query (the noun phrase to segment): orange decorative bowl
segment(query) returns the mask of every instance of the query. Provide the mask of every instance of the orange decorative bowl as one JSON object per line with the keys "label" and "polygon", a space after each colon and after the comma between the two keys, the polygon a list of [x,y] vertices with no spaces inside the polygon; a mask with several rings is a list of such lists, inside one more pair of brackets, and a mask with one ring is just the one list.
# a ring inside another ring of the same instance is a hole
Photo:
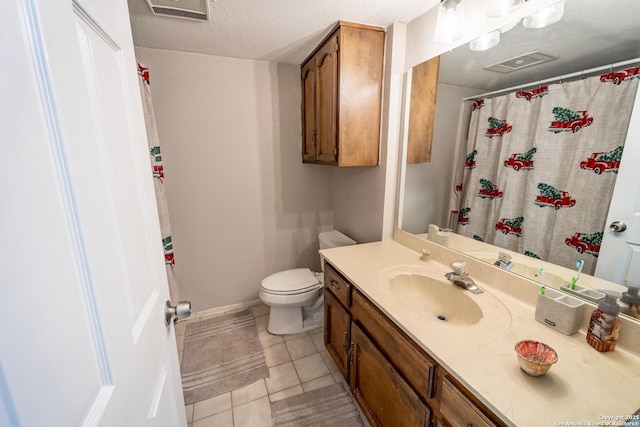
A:
{"label": "orange decorative bowl", "polygon": [[554,363],[558,361],[557,353],[549,346],[541,342],[530,340],[519,341],[515,346],[515,349],[521,369],[531,376],[540,376],[546,373]]}

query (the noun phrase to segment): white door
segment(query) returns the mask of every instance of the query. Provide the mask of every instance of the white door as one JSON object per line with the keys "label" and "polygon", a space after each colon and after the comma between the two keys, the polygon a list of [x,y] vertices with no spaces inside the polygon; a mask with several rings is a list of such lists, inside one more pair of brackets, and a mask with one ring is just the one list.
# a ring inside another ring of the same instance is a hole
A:
{"label": "white door", "polygon": [[[636,96],[633,112],[627,135],[622,159],[609,211],[599,257],[596,267],[595,275],[610,281],[622,284],[628,279],[631,284],[640,285],[640,168],[639,164],[640,160],[640,91]],[[608,227],[616,221],[626,224],[626,230],[619,232],[612,231]]]}
{"label": "white door", "polygon": [[186,425],[173,327],[165,327],[163,309],[168,293],[160,235],[126,1],[120,0],[4,0],[0,20],[0,145],[0,294],[2,321],[0,328],[0,426],[103,426]]}

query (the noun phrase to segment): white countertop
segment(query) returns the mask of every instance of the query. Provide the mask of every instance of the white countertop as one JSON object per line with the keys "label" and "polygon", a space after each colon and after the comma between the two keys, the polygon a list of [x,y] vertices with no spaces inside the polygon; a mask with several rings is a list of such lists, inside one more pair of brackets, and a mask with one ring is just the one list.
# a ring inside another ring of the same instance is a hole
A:
{"label": "white countertop", "polygon": [[[417,271],[428,269],[438,276],[450,271],[449,267],[434,260],[424,261],[420,259],[420,254],[392,240],[331,249],[321,251],[323,256],[444,367],[502,419],[509,424],[518,426],[605,425],[608,420],[634,413],[640,406],[640,359],[637,355],[619,348],[612,352],[600,353],[588,345],[583,330],[569,337],[535,320],[534,316],[535,308],[499,290],[479,277],[471,277],[485,293],[476,295],[464,290],[482,309],[483,317],[477,324],[462,326],[443,322],[432,316],[420,313],[394,298],[381,283],[395,273]],[[546,343],[557,350],[559,361],[542,377],[532,377],[520,370],[514,349],[517,341],[531,339]],[[622,425],[622,418],[618,420],[609,425]]]}

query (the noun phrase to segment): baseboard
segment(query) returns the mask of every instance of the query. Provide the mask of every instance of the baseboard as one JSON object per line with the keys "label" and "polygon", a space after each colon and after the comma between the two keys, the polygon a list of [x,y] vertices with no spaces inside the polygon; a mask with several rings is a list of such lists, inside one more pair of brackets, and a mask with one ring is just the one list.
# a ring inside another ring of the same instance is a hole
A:
{"label": "baseboard", "polygon": [[212,308],[201,311],[194,313],[189,317],[184,320],[191,320],[208,316],[227,313],[228,312],[236,311],[248,308],[254,306],[262,304],[262,300],[258,299],[252,301],[229,305],[220,307]]}

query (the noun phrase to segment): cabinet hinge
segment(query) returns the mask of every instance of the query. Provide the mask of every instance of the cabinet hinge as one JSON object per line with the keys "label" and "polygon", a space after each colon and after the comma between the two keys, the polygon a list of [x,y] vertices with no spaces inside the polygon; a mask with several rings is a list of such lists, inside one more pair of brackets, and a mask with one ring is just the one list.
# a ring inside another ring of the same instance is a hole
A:
{"label": "cabinet hinge", "polygon": [[338,155],[338,150],[339,149],[335,148],[333,150],[333,155],[336,156]]}
{"label": "cabinet hinge", "polygon": [[348,356],[349,366],[352,366],[353,362],[353,342],[351,342],[348,351]]}

